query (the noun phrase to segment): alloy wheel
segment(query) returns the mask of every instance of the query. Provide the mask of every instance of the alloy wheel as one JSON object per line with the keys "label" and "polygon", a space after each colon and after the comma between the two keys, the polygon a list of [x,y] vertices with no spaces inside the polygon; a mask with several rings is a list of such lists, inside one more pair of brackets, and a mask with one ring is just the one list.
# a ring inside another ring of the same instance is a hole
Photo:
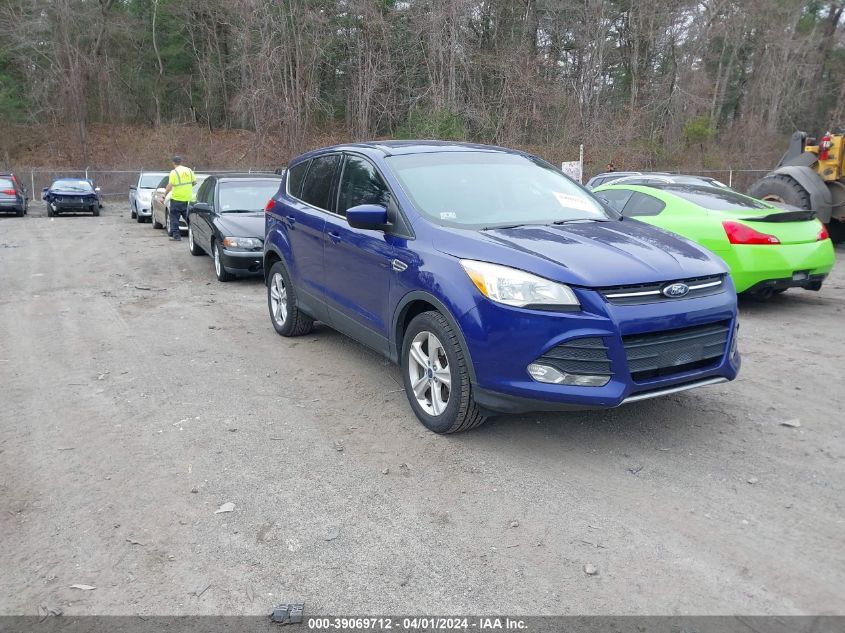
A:
{"label": "alloy wheel", "polygon": [[270,285],[270,300],[273,317],[279,326],[283,326],[287,320],[288,312],[288,308],[287,289],[285,285],[283,276],[279,273],[275,273],[272,278]]}
{"label": "alloy wheel", "polygon": [[192,251],[196,250],[195,249],[193,234],[192,229],[189,225],[188,230],[188,235],[189,249]]}
{"label": "alloy wheel", "polygon": [[412,341],[408,356],[408,368],[410,383],[419,406],[427,413],[432,416],[439,416],[447,409],[451,392],[451,371],[445,349],[439,339],[432,332],[422,331]]}
{"label": "alloy wheel", "polygon": [[213,257],[214,261],[215,271],[219,278],[221,274],[221,264],[218,246],[217,246],[216,241],[213,245]]}

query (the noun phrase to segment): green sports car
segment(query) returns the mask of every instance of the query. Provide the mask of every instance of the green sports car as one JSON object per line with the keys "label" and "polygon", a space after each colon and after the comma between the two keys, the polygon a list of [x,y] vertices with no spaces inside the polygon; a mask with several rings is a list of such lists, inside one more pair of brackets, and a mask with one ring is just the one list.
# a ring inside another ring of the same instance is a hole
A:
{"label": "green sports car", "polygon": [[644,185],[622,183],[597,187],[593,193],[622,214],[681,235],[700,244],[722,258],[728,265],[737,291],[765,299],[793,287],[819,291],[835,260],[833,246],[825,228],[814,216],[812,211],[783,209],[728,189],[695,184],[651,183]]}

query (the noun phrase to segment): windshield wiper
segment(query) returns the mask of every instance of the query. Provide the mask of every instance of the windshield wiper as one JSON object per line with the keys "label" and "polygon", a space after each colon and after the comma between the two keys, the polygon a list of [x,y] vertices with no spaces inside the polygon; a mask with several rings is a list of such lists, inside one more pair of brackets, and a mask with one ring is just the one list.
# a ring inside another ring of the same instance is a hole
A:
{"label": "windshield wiper", "polygon": [[591,218],[578,218],[580,219],[562,220],[552,221],[552,225],[562,225],[572,223],[600,222],[610,221],[609,219]]}

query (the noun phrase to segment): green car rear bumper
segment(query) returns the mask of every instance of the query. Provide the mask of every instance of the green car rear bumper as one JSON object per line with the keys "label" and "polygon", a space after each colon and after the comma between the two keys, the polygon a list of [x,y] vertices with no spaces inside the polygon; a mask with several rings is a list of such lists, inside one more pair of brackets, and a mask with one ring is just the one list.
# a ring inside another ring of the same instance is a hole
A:
{"label": "green car rear bumper", "polygon": [[777,290],[793,287],[803,287],[817,290],[824,278],[832,269],[835,259],[834,249],[831,241],[827,239],[818,242],[799,244],[761,245],[733,245],[730,250],[717,253],[729,266],[737,293],[768,287]]}

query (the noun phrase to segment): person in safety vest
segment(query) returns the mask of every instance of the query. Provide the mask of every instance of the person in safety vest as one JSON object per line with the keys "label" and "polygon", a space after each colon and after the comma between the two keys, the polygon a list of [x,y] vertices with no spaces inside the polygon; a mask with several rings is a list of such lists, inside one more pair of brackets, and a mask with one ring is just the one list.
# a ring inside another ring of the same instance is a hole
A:
{"label": "person in safety vest", "polygon": [[181,234],[179,226],[180,217],[187,217],[187,207],[193,196],[193,187],[196,183],[195,175],[191,169],[182,165],[182,158],[176,155],[172,159],[173,169],[169,175],[169,180],[165,190],[165,195],[171,193],[170,210],[170,240],[181,241]]}
{"label": "person in safety vest", "polygon": [[829,154],[832,147],[832,137],[830,131],[826,131],[822,137],[819,146],[819,160],[823,161],[829,159]]}

